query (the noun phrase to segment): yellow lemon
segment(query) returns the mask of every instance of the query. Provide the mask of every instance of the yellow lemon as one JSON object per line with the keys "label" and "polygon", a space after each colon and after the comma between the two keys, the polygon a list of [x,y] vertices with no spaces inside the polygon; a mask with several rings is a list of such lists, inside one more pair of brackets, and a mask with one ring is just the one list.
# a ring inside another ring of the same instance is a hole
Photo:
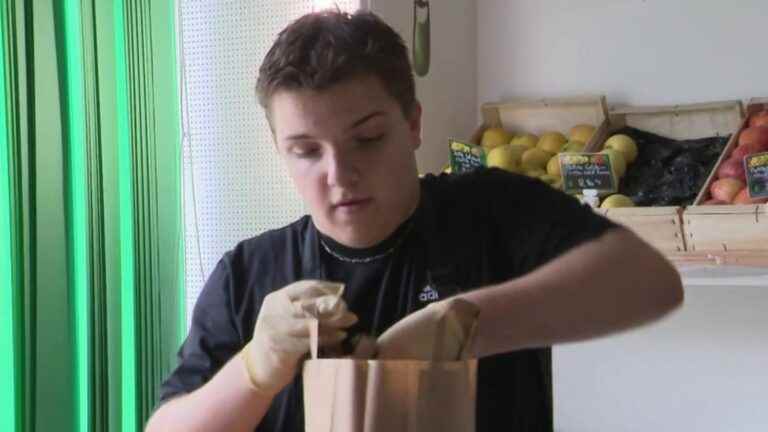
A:
{"label": "yellow lemon", "polygon": [[517,163],[520,164],[522,157],[522,156],[529,148],[523,145],[517,144],[510,144],[506,147],[509,147],[510,151],[512,154]]}
{"label": "yellow lemon", "polygon": [[561,180],[560,176],[551,175],[549,174],[545,174],[539,177],[539,178],[543,181],[551,186],[554,186],[557,182]]}
{"label": "yellow lemon", "polygon": [[487,165],[490,167],[498,167],[513,172],[517,172],[519,169],[520,153],[517,153],[517,150],[508,145],[501,145],[490,150],[487,156]]}
{"label": "yellow lemon", "polygon": [[638,147],[634,140],[629,136],[622,134],[617,134],[610,137],[604,144],[604,148],[617,150],[623,154],[627,163],[633,163],[636,159],[638,155]]}
{"label": "yellow lemon", "polygon": [[631,207],[635,206],[634,202],[628,197],[624,195],[620,194],[613,194],[604,199],[604,200],[600,206],[600,208],[610,208]]}
{"label": "yellow lemon", "polygon": [[551,157],[551,154],[545,151],[538,148],[533,148],[525,151],[522,155],[521,160],[521,164],[525,170],[528,170],[536,168],[543,170]]}
{"label": "yellow lemon", "polygon": [[521,145],[527,148],[535,148],[539,140],[539,137],[533,134],[527,133],[526,134],[518,135],[511,139],[510,144],[515,145]]}
{"label": "yellow lemon", "polygon": [[567,141],[565,137],[562,133],[558,132],[547,132],[542,134],[537,144],[537,148],[549,152],[550,154],[554,154],[559,153]]}
{"label": "yellow lemon", "polygon": [[546,175],[546,171],[540,168],[533,168],[524,171],[524,174],[530,177],[536,178],[540,178],[542,176]]}
{"label": "yellow lemon", "polygon": [[500,127],[492,127],[486,129],[483,133],[481,141],[481,145],[487,149],[491,149],[496,147],[502,145],[508,144],[511,138],[510,134],[507,131]]}
{"label": "yellow lemon", "polygon": [[584,143],[589,142],[589,140],[595,132],[595,127],[591,125],[585,124],[580,124],[571,128],[569,135],[570,139],[572,140],[584,142]]}
{"label": "yellow lemon", "polygon": [[554,156],[551,157],[546,166],[546,170],[549,175],[554,176],[558,178],[561,177],[561,168],[558,154]]}

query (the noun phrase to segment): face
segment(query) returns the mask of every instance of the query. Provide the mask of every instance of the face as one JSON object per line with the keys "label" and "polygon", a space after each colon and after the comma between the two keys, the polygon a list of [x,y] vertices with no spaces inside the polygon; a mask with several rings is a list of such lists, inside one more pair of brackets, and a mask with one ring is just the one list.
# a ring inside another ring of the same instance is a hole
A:
{"label": "face", "polygon": [[287,167],[293,181],[308,208],[316,226],[322,233],[347,246],[359,248],[372,246],[388,237],[397,227],[411,215],[419,200],[419,184],[414,151],[420,146],[420,126],[421,108],[417,105],[409,119],[404,116],[398,103],[387,93],[378,79],[372,76],[349,79],[321,92],[307,90],[281,91],[273,95],[270,106],[271,121],[278,150]]}

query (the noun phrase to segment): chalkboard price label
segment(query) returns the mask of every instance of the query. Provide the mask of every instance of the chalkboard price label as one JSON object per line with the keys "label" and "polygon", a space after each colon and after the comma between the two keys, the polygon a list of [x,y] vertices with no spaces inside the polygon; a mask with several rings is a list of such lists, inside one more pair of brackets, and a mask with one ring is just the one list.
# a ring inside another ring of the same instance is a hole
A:
{"label": "chalkboard price label", "polygon": [[768,197],[768,152],[746,156],[744,160],[746,177],[747,181],[748,193],[751,198],[761,198]]}
{"label": "chalkboard price label", "polygon": [[563,190],[567,193],[581,193],[586,189],[593,189],[599,192],[610,193],[615,192],[617,188],[615,175],[611,164],[610,155],[601,153],[561,153],[559,158],[563,180]]}
{"label": "chalkboard price label", "polygon": [[452,173],[457,173],[470,172],[487,166],[487,155],[486,151],[483,147],[476,145],[452,139],[449,139],[449,160]]}

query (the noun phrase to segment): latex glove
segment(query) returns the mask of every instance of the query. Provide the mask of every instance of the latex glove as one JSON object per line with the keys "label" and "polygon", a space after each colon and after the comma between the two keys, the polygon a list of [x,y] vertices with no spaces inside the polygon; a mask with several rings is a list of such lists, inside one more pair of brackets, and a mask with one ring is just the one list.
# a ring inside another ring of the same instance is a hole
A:
{"label": "latex glove", "polygon": [[473,350],[471,346],[479,310],[473,303],[457,298],[450,298],[442,301],[430,304],[426,307],[407,316],[393,325],[378,338],[378,359],[404,359],[442,361],[455,361],[467,356]]}
{"label": "latex glove", "polygon": [[[319,323],[319,346],[340,343],[346,336],[345,329],[357,321],[357,317],[347,310],[346,304],[341,298],[342,284],[313,280],[301,280],[293,283],[266,296],[262,305],[255,327],[252,339],[241,352],[249,376],[255,389],[267,395],[274,395],[289,383],[296,374],[299,362],[309,350],[309,320],[317,319]],[[308,312],[309,310],[315,318],[311,318]]]}

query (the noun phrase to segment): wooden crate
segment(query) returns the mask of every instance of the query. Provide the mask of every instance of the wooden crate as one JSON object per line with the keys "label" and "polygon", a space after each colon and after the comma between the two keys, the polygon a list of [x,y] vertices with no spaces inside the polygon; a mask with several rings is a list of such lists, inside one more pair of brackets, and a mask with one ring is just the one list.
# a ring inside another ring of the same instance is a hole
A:
{"label": "wooden crate", "polygon": [[681,216],[682,210],[672,207],[636,207],[631,208],[597,209],[595,211],[613,221],[629,228],[646,241],[664,253],[673,253],[684,252],[686,248],[685,237],[682,229]]}
{"label": "wooden crate", "polygon": [[733,151],[738,145],[738,136],[748,125],[749,117],[753,114],[762,110],[768,108],[768,98],[753,98],[747,103],[746,114],[743,118],[736,132],[719,158],[703,187],[699,195],[693,205],[700,205],[711,197],[709,192],[711,184],[716,180],[716,173],[721,164],[728,159]]}
{"label": "wooden crate", "polygon": [[759,252],[768,253],[768,205],[728,205],[696,206],[688,207],[683,214],[684,230],[689,252],[715,252],[725,257],[742,255],[746,252]]}
{"label": "wooden crate", "polygon": [[[709,187],[714,180],[715,175],[713,171],[694,206],[688,207],[683,214],[684,229],[689,251],[688,256],[679,258],[683,262],[707,263],[722,265],[768,266],[768,205],[700,205],[709,198]],[[746,115],[735,137],[747,126],[749,116],[768,107],[768,98],[754,98],[747,103]],[[722,162],[728,158],[737,144],[737,139],[733,139],[729,144],[715,167],[715,172]]]}
{"label": "wooden crate", "polygon": [[[627,126],[675,139],[692,139],[716,136],[732,135],[728,145],[735,140],[735,133],[741,124],[744,116],[741,101],[720,102],[667,106],[627,107],[613,109],[609,114],[607,129],[599,131],[591,147],[587,147],[587,151],[601,151],[606,141],[615,131]],[[661,206],[659,207],[639,207],[610,209],[606,215],[611,219],[631,229],[642,238],[664,253],[671,254],[687,251],[686,237],[683,230],[682,216],[683,208],[676,206]]]}
{"label": "wooden crate", "polygon": [[595,126],[596,131],[589,143],[584,143],[589,146],[601,130],[606,128],[607,110],[606,97],[602,95],[533,99],[512,99],[501,102],[483,104],[481,108],[483,122],[474,132],[470,141],[479,145],[483,132],[490,127],[502,127],[515,134],[526,133],[532,133],[538,135],[548,131],[559,131],[567,137],[571,127],[580,124],[589,124]]}

